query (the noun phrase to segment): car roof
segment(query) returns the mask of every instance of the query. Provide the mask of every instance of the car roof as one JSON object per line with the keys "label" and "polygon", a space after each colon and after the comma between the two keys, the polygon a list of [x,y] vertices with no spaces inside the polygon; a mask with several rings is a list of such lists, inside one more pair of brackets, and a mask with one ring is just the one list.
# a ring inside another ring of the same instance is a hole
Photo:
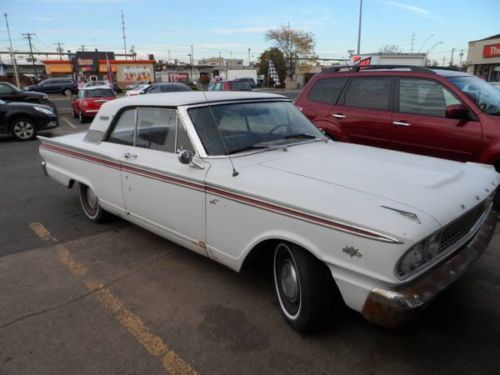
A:
{"label": "car roof", "polygon": [[90,127],[91,131],[106,131],[109,125],[110,121],[120,109],[127,107],[143,106],[144,107],[174,107],[206,103],[225,102],[251,100],[290,100],[282,95],[258,92],[208,91],[204,92],[200,91],[182,91],[176,92],[159,93],[152,95],[146,95],[123,97],[104,103],[99,112],[99,115],[95,118]]}
{"label": "car roof", "polygon": [[435,73],[444,77],[472,77],[473,75],[464,72],[448,69],[432,69]]}
{"label": "car roof", "polygon": [[92,86],[80,88],[79,90],[84,91],[90,91],[99,89],[103,89],[112,90],[109,86],[105,85],[95,85],[97,86]]}

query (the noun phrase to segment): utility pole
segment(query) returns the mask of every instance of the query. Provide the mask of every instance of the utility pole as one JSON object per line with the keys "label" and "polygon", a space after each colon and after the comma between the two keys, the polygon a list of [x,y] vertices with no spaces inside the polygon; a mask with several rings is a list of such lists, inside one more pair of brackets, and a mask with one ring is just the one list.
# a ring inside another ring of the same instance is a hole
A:
{"label": "utility pole", "polygon": [[414,31],[411,35],[410,41],[411,45],[411,53],[413,53],[415,40],[415,35]]}
{"label": "utility pole", "polygon": [[248,48],[248,65],[250,68],[250,56],[251,50],[252,49]]}
{"label": "utility pole", "polygon": [[453,64],[453,60],[454,56],[455,48],[452,48],[451,52],[450,65],[451,67]]}
{"label": "utility pole", "polygon": [[444,68],[445,64],[445,58],[446,60],[445,56],[443,56],[443,60],[442,65]]}
{"label": "utility pole", "polygon": [[357,51],[357,55],[361,54],[360,53],[361,38],[362,22],[362,14],[363,0],[360,0],[360,6],[359,17],[358,32]]}
{"label": "utility pole", "polygon": [[[124,53],[127,54],[126,39],[125,26],[125,22],[123,10],[121,12],[122,31],[122,32],[124,48]],[[127,56],[125,56],[125,59],[127,59]]]}
{"label": "utility pole", "polygon": [[4,13],[5,20],[6,24],[6,29],[7,29],[10,46],[9,52],[10,51],[11,62],[13,65],[15,78],[16,80],[16,84],[20,89],[19,75],[18,77],[17,65],[14,54],[11,37],[10,30],[8,22],[8,17],[7,13]]}
{"label": "utility pole", "polygon": [[29,44],[31,60],[32,62],[35,79],[37,78],[37,73],[34,56],[33,53],[31,38],[37,34],[34,33],[23,33],[22,35],[24,39],[27,39]]}
{"label": "utility pole", "polygon": [[57,52],[59,52],[60,60],[62,60],[62,56],[63,50],[62,45],[64,45],[63,43],[59,42],[55,43],[54,43],[57,47]]}
{"label": "utility pole", "polygon": [[459,66],[462,66],[462,59],[464,54],[464,50],[462,50],[464,49],[460,50],[460,54],[459,55],[460,59],[459,60]]}
{"label": "utility pole", "polygon": [[81,51],[85,51],[85,45],[82,44],[81,47]]}

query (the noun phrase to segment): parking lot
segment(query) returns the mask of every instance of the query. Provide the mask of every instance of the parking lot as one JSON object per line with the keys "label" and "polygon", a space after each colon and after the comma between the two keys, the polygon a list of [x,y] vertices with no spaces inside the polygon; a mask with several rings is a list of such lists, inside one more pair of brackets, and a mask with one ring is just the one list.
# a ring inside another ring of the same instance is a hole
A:
{"label": "parking lot", "polygon": [[[65,188],[43,174],[38,153],[38,141],[22,143],[4,137],[0,141],[0,179],[2,188],[0,228],[0,374],[43,374],[66,373],[91,374],[262,374],[266,373],[287,374],[419,374],[423,373],[466,374],[499,374],[500,367],[500,233],[498,229],[487,251],[474,267],[441,295],[414,322],[395,330],[383,329],[364,320],[359,314],[341,306],[322,331],[311,335],[299,335],[282,320],[273,288],[272,275],[264,270],[250,268],[239,274],[120,219],[101,225],[91,223],[81,211],[76,191]],[[54,97],[60,114],[60,127],[47,135],[54,136],[83,131],[89,126],[72,119],[69,99]],[[285,94],[296,97],[296,91]]]}

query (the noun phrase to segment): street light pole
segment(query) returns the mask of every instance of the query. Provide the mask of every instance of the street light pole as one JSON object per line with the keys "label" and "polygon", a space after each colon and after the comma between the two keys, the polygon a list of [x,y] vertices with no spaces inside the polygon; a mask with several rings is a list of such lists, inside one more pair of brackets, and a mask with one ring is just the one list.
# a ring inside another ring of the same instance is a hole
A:
{"label": "street light pole", "polygon": [[357,50],[357,55],[361,54],[360,53],[361,36],[362,24],[362,14],[363,0],[360,0],[360,5],[359,18],[358,31]]}
{"label": "street light pole", "polygon": [[10,30],[8,22],[8,17],[7,13],[4,13],[5,20],[6,24],[10,46],[10,54],[12,65],[13,63],[14,73],[15,77],[17,86],[20,88],[19,75],[18,77],[17,65],[14,54],[12,42],[11,37]]}

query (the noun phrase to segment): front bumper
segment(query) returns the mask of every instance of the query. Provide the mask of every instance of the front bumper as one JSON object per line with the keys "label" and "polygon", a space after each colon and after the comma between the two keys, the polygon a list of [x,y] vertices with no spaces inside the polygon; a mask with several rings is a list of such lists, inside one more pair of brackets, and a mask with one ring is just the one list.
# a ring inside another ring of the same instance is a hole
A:
{"label": "front bumper", "polygon": [[457,279],[480,257],[487,247],[495,230],[497,219],[495,210],[491,210],[475,236],[471,241],[446,261],[417,279],[394,289],[373,288],[363,306],[362,313],[366,319],[385,327],[396,327],[411,319],[421,310],[426,307],[433,298]]}
{"label": "front bumper", "polygon": [[41,131],[43,130],[47,130],[55,128],[59,126],[59,121],[57,116],[48,116],[43,122],[39,122],[39,130]]}

